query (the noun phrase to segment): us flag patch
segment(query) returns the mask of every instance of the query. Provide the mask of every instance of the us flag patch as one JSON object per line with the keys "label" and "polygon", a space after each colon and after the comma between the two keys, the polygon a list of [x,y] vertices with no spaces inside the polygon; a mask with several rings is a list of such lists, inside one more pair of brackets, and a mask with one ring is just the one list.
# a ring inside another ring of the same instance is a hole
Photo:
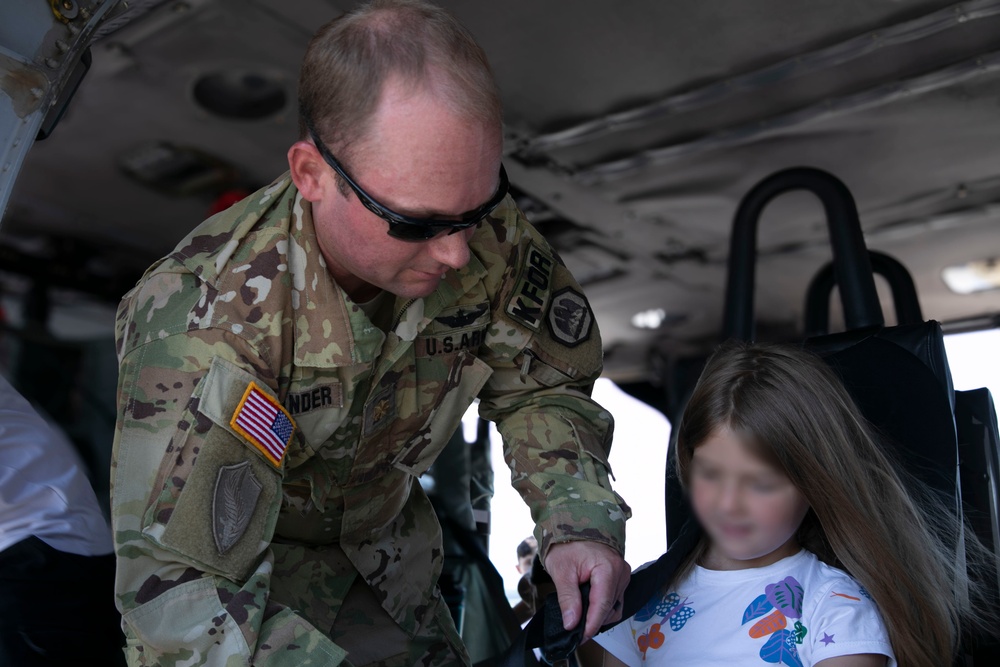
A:
{"label": "us flag patch", "polygon": [[245,437],[274,465],[280,468],[283,457],[290,442],[295,426],[287,411],[275,400],[261,390],[255,383],[251,382],[236,409],[230,423],[233,429]]}

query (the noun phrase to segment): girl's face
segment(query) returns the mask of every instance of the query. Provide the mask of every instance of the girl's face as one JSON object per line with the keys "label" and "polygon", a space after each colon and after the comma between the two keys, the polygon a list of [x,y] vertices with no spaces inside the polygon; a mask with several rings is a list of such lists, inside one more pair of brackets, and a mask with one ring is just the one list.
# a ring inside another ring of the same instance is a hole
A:
{"label": "girl's face", "polygon": [[809,508],[806,499],[782,472],[754,455],[735,434],[725,428],[717,430],[694,451],[691,463],[689,488],[694,512],[709,536],[710,546],[702,564],[710,569],[731,570],[765,566],[796,553],[800,549],[794,537]]}

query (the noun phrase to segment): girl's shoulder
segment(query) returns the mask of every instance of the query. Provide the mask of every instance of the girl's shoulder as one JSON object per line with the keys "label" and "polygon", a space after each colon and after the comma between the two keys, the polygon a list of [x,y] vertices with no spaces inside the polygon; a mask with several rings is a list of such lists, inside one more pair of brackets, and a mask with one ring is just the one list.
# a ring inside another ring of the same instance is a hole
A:
{"label": "girl's shoulder", "polygon": [[814,590],[824,590],[838,589],[852,590],[870,600],[868,594],[857,580],[844,570],[821,561],[813,554],[809,553],[810,566],[814,580],[813,585]]}
{"label": "girl's shoulder", "polygon": [[800,595],[806,607],[813,609],[826,606],[824,602],[831,599],[837,599],[855,601],[865,600],[871,603],[871,598],[865,589],[848,572],[822,561],[814,554],[803,549],[798,555],[785,560],[789,563],[788,574],[778,583],[788,586]]}

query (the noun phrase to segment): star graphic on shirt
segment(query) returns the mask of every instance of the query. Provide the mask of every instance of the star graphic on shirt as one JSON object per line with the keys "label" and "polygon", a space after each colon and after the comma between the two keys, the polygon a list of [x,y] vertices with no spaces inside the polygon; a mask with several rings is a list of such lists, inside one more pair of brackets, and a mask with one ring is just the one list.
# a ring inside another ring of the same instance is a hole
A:
{"label": "star graphic on shirt", "polygon": [[832,643],[834,643],[834,635],[830,635],[824,632],[824,636],[819,640],[827,646]]}

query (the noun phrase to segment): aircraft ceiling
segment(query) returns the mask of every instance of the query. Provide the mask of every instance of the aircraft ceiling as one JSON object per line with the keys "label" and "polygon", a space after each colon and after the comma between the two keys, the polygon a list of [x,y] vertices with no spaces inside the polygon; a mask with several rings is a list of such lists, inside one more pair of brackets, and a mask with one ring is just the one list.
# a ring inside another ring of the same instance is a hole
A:
{"label": "aircraft ceiling", "polygon": [[[482,3],[443,1],[475,33],[491,59],[503,93],[506,116],[506,166],[521,205],[584,284],[605,338],[607,374],[622,381],[647,377],[654,358],[702,351],[719,339],[730,226],[739,200],[756,182],[783,168],[806,164],[841,177],[856,197],[868,246],[894,256],[912,271],[925,317],[950,322],[1000,314],[1000,289],[959,296],[942,282],[942,268],[1000,256],[1000,1],[826,0],[579,1]],[[92,47],[93,65],[56,132],[30,152],[13,194],[0,241],[31,251],[39,236],[75,238],[101,269],[135,276],[202,220],[221,185],[264,185],[286,169],[285,150],[296,138],[295,88],[299,61],[312,31],[353,4],[345,2],[247,0],[133,1]],[[804,288],[829,257],[822,207],[808,194],[791,192],[768,206],[760,226],[756,313],[760,330],[791,337],[802,330]],[[235,89],[248,99],[238,112],[263,114],[257,119],[223,117],[204,108],[205,99],[227,105]],[[662,309],[663,324],[653,331],[632,325],[634,314]]]}

